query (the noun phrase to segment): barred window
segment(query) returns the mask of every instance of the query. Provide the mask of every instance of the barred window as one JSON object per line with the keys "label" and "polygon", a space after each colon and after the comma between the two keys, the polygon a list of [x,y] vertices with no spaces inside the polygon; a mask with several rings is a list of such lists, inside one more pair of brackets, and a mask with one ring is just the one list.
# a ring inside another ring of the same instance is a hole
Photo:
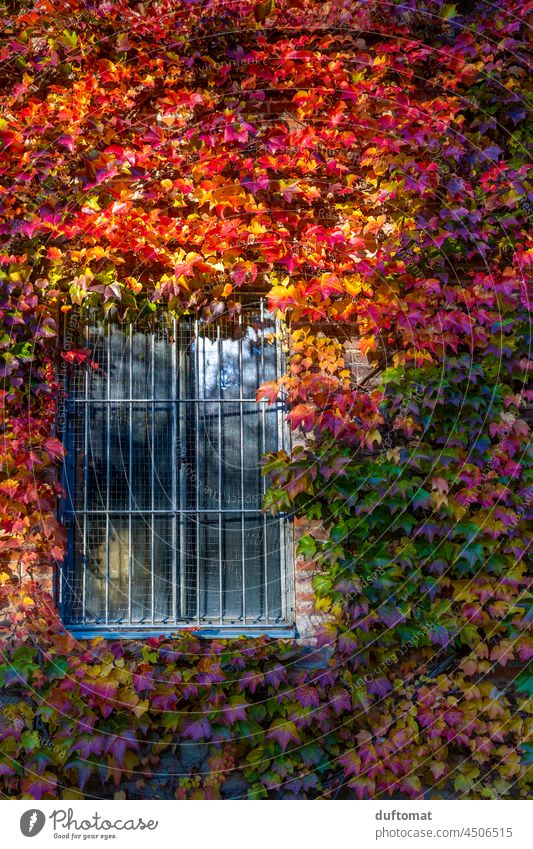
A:
{"label": "barred window", "polygon": [[260,510],[266,482],[260,471],[260,456],[283,447],[285,438],[283,409],[254,399],[259,384],[277,378],[283,367],[278,327],[261,300],[208,324],[188,317],[177,320],[162,313],[141,324],[85,323],[79,344],[89,350],[98,368],[72,366],[67,380],[64,437],[67,453],[64,470],[66,498],[63,511],[69,542],[60,591],[61,614],[71,630],[101,633],[126,630],[159,633],[189,626],[236,632],[284,630],[291,622],[288,527],[284,517],[273,517]]}

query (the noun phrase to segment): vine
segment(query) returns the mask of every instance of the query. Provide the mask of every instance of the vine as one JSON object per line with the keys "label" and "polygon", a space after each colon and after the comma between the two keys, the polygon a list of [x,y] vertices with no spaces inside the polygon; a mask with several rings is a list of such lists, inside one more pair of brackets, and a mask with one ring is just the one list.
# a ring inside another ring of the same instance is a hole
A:
{"label": "vine", "polygon": [[[266,0],[103,2],[28,0],[3,7],[0,131],[2,427],[0,501],[0,573],[2,616],[0,788],[14,798],[136,797],[223,798],[521,797],[529,788],[532,677],[526,666],[533,652],[526,524],[532,501],[526,418],[528,357],[531,194],[527,179],[528,113],[526,19],[532,4],[480,3]],[[56,518],[62,445],[54,434],[62,364],[85,369],[90,353],[60,347],[59,318],[79,307],[123,322],[161,306],[208,321],[237,306],[239,291],[260,288],[291,329],[289,374],[257,393],[272,402],[283,392],[292,429],[301,437],[292,452],[266,456],[264,470],[272,483],[264,509],[289,510],[310,526],[299,542],[300,558],[316,567],[315,608],[325,616],[312,651],[290,640],[202,640],[194,631],[137,641],[75,640],[57,620],[51,580],[64,555],[65,535]],[[345,363],[342,340],[357,336],[372,373],[359,382]]]}

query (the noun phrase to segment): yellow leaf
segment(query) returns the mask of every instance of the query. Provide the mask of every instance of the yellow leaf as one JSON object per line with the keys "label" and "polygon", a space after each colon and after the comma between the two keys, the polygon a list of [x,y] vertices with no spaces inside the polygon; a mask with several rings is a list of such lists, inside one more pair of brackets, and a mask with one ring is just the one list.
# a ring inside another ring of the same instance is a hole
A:
{"label": "yellow leaf", "polygon": [[95,246],[87,251],[87,258],[90,259],[94,258],[96,259],[103,258],[106,254],[106,252],[102,246]]}
{"label": "yellow leaf", "polygon": [[368,436],[368,440],[371,442],[376,442],[381,445],[382,439],[381,435],[378,429],[373,429],[369,431]]}

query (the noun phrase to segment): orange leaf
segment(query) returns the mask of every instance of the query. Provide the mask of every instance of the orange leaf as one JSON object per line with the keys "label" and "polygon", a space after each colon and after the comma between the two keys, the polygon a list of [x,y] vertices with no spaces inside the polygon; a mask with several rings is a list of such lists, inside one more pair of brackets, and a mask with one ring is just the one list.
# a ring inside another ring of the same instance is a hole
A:
{"label": "orange leaf", "polygon": [[260,402],[259,401],[267,399],[269,404],[273,403],[278,396],[280,387],[276,381],[270,381],[262,384],[256,392],[256,401]]}

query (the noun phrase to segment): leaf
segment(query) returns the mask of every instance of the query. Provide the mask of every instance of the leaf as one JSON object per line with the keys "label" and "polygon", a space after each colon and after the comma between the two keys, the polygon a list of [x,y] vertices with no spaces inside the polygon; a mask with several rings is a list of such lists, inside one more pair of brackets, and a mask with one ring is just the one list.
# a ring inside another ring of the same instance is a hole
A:
{"label": "leaf", "polygon": [[315,411],[311,405],[307,404],[299,404],[292,409],[288,414],[287,417],[290,422],[293,429],[301,426],[304,431],[308,432],[312,429],[314,421]]}
{"label": "leaf", "polygon": [[410,798],[421,798],[423,794],[421,782],[418,776],[410,775],[402,780],[401,785],[401,790],[407,793]]}
{"label": "leaf", "polygon": [[78,758],[76,758],[66,763],[64,768],[67,770],[74,770],[77,775],[76,783],[79,787],[80,790],[83,790],[88,780],[94,772],[94,767],[91,762],[82,760]]}
{"label": "leaf", "polygon": [[308,534],[301,537],[298,541],[298,551],[305,559],[309,560],[313,558],[316,552],[316,543],[314,539]]}
{"label": "leaf", "polygon": [[288,722],[282,719],[278,719],[272,723],[266,735],[267,739],[274,739],[279,745],[282,750],[285,752],[290,742],[299,743],[300,739],[297,729],[293,722]]}
{"label": "leaf", "polygon": [[360,775],[361,769],[361,760],[355,751],[349,751],[339,757],[339,763],[344,767],[344,775],[347,777]]}
{"label": "leaf", "polygon": [[269,404],[272,404],[277,398],[280,391],[280,387],[277,381],[271,381],[262,384],[256,392],[256,402],[267,399]]}
{"label": "leaf", "polygon": [[10,348],[9,353],[15,356],[26,358],[27,357],[31,357],[33,354],[34,347],[33,343],[28,341],[23,343],[18,343]]}
{"label": "leaf", "polygon": [[69,363],[78,365],[82,363],[87,362],[91,353],[89,349],[81,349],[77,350],[73,350],[65,351],[61,352],[61,356],[65,361]]}
{"label": "leaf", "polygon": [[254,7],[254,17],[257,23],[263,23],[271,12],[274,10],[275,4],[274,0],[264,0],[264,2],[256,3]]}
{"label": "leaf", "polygon": [[520,747],[524,754],[522,761],[525,765],[529,766],[533,764],[533,743],[522,743]]}
{"label": "leaf", "polygon": [[55,437],[48,437],[44,442],[44,447],[46,451],[52,460],[62,459],[65,453],[64,448],[61,442]]}
{"label": "leaf", "polygon": [[46,796],[50,796],[53,798],[56,794],[57,779],[51,772],[45,772],[42,776],[27,780],[23,785],[23,792],[31,798],[38,800],[42,799]]}
{"label": "leaf", "polygon": [[185,722],[182,733],[183,737],[191,739],[195,741],[204,740],[209,740],[211,736],[211,726],[207,718],[203,717],[199,719],[191,721],[191,720]]}
{"label": "leaf", "polygon": [[448,768],[445,762],[439,761],[433,761],[430,765],[429,769],[435,781],[439,781],[447,772]]}
{"label": "leaf", "polygon": [[515,685],[518,691],[521,692],[526,693],[529,697],[533,697],[533,674],[530,672],[525,672],[518,676],[515,681]]}
{"label": "leaf", "polygon": [[31,732],[27,731],[21,735],[21,743],[27,751],[31,752],[40,746],[40,741],[39,736],[37,731]]}
{"label": "leaf", "polygon": [[318,595],[323,597],[328,595],[331,593],[333,585],[332,579],[326,575],[316,575],[313,579],[313,586],[315,590]]}
{"label": "leaf", "polygon": [[448,20],[452,19],[457,16],[457,11],[456,4],[450,4],[448,3],[443,5],[440,14],[443,19]]}
{"label": "leaf", "polygon": [[18,490],[20,483],[18,480],[12,479],[6,479],[0,483],[0,492],[12,498],[17,490]]}
{"label": "leaf", "polygon": [[385,678],[379,678],[373,680],[369,682],[367,688],[370,693],[379,697],[383,697],[393,690],[393,686],[389,680]]}

